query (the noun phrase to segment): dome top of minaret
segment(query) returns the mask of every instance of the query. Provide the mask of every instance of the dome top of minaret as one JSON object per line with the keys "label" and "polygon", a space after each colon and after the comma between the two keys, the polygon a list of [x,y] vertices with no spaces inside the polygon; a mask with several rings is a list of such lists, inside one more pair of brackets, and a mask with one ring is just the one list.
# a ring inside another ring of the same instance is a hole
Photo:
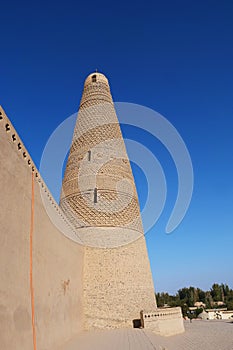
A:
{"label": "dome top of minaret", "polygon": [[85,81],[85,82],[84,86],[91,83],[100,82],[104,82],[108,84],[108,80],[105,75],[99,72],[94,72],[90,74],[89,74]]}
{"label": "dome top of minaret", "polygon": [[104,74],[98,72],[93,72],[87,77],[84,84],[84,88],[82,97],[80,105],[80,108],[84,108],[96,105],[98,104],[109,103],[113,104],[112,98],[109,85],[108,80]]}

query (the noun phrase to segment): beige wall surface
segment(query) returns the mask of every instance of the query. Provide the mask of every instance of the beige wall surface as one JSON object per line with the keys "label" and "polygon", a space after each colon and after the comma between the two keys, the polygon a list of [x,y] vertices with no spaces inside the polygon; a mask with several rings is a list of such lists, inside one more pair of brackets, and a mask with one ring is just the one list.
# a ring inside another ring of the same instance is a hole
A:
{"label": "beige wall surface", "polygon": [[156,307],[156,302],[147,251],[144,236],[130,244],[113,249],[86,248],[85,254],[84,273],[84,299],[85,329],[98,328],[108,328],[133,327],[133,319],[140,319],[140,311],[143,309],[149,309],[154,310]]}
{"label": "beige wall surface", "polygon": [[182,312],[180,307],[175,307],[173,308],[159,308],[150,312],[141,312],[141,320],[144,328],[153,331],[153,332],[162,336],[171,336],[177,334],[184,333],[184,324],[183,319]]}
{"label": "beige wall surface", "polygon": [[[51,350],[56,348],[81,330],[83,326],[82,304],[83,256],[83,247],[65,237],[51,222],[43,206],[40,193],[42,181],[38,172],[34,167],[34,189],[34,218],[33,231],[31,231],[32,175],[33,162],[14,129],[7,118],[2,109],[0,109],[0,144],[1,148],[0,157],[0,243],[0,348],[6,350],[34,350],[32,327],[32,316],[30,278],[30,264],[32,263],[32,276],[34,296],[35,338],[38,350]],[[33,238],[32,262],[30,256],[30,230]]]}

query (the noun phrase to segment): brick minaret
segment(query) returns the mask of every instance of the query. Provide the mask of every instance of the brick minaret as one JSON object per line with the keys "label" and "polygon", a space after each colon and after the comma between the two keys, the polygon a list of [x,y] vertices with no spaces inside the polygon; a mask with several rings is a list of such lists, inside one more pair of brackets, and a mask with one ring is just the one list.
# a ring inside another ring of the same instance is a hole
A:
{"label": "brick minaret", "polygon": [[141,310],[153,310],[156,306],[153,284],[141,220],[137,194],[129,160],[126,151],[119,124],[114,107],[107,78],[103,74],[93,73],[87,77],[85,83],[72,143],[63,181],[60,204],[76,231],[78,236],[85,246],[84,277],[84,303],[85,325],[87,329],[95,327],[119,327],[131,325],[134,319],[139,319]]}

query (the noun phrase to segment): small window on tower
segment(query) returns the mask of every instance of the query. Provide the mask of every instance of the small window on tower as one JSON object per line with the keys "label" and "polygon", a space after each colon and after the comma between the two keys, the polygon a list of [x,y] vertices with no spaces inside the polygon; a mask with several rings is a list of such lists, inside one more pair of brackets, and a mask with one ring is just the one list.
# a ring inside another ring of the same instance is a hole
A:
{"label": "small window on tower", "polygon": [[89,149],[88,154],[88,161],[91,161],[91,151]]}
{"label": "small window on tower", "polygon": [[97,203],[97,188],[94,188],[94,203]]}
{"label": "small window on tower", "polygon": [[92,82],[96,82],[97,80],[96,79],[96,75],[93,75],[92,78]]}

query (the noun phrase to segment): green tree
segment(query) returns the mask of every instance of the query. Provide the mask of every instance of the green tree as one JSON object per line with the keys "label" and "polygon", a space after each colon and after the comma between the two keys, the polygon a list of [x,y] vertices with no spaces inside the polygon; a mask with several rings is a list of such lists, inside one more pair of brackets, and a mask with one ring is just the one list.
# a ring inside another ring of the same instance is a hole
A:
{"label": "green tree", "polygon": [[223,296],[224,300],[228,297],[230,293],[230,289],[228,285],[226,284],[221,284],[222,292],[223,292]]}
{"label": "green tree", "polygon": [[158,307],[162,307],[166,304],[168,304],[169,306],[170,297],[168,293],[161,292],[163,293],[157,293],[156,300],[157,298],[157,303]]}
{"label": "green tree", "polygon": [[203,312],[203,308],[199,308],[194,311],[196,319],[199,315],[200,314]]}
{"label": "green tree", "polygon": [[198,288],[197,287],[198,298],[197,302],[198,301],[205,303],[205,301],[206,295],[204,291]]}
{"label": "green tree", "polygon": [[182,313],[183,317],[187,317],[189,312],[189,308],[187,304],[186,303],[182,303],[181,307],[182,311]]}
{"label": "green tree", "polygon": [[214,283],[211,288],[211,291],[210,292],[212,297],[214,301],[223,301],[223,293],[222,286],[216,283]]}
{"label": "green tree", "polygon": [[[170,295],[167,293],[159,293],[156,295],[157,303],[158,307],[162,307],[167,304],[172,307],[178,306],[182,307],[183,316],[187,316],[188,308],[194,305],[196,301],[200,301],[206,304],[206,308],[212,308],[214,301],[224,301],[228,309],[233,309],[233,290],[229,288],[228,284],[221,284],[214,283],[212,286],[210,291],[204,291],[199,288],[192,287],[192,286],[179,289],[175,295]],[[197,317],[200,312],[202,312],[202,309],[197,309],[195,316]]]}
{"label": "green tree", "polygon": [[211,295],[211,292],[209,291],[208,290],[205,294],[205,300],[206,308],[211,308],[213,303],[213,299]]}
{"label": "green tree", "polygon": [[226,306],[228,310],[233,310],[233,290],[231,289],[229,289],[228,293],[225,299]]}
{"label": "green tree", "polygon": [[189,306],[194,306],[194,303],[199,300],[198,297],[198,290],[195,288],[191,286],[192,287],[186,288],[186,287],[179,290],[178,292],[179,298],[180,296],[180,301],[185,303]]}

